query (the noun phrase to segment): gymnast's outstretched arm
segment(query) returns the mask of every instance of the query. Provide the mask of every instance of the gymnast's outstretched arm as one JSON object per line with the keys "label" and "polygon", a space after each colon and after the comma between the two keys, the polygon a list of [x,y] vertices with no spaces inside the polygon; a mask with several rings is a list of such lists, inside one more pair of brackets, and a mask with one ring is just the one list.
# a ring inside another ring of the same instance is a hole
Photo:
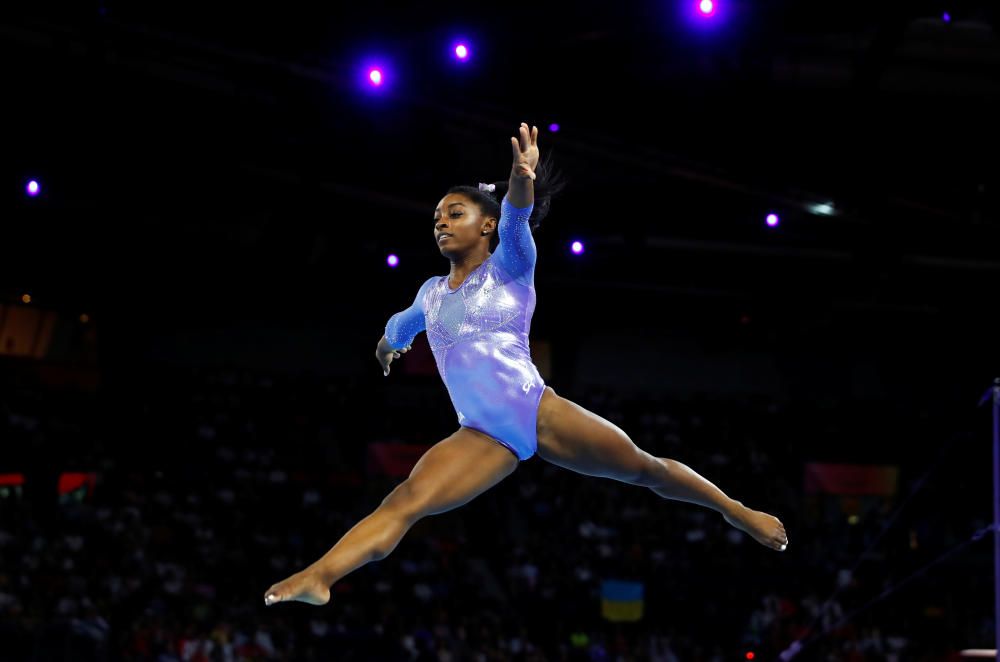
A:
{"label": "gymnast's outstretched arm", "polygon": [[408,308],[393,315],[386,324],[385,333],[379,342],[376,351],[376,357],[382,366],[384,375],[388,376],[392,360],[409,350],[410,345],[417,334],[425,329],[425,312],[423,306],[423,300],[426,293],[436,278],[432,277],[425,281],[418,291],[413,303]]}
{"label": "gymnast's outstretched arm", "polygon": [[519,282],[532,285],[537,253],[529,222],[534,203],[534,170],[538,163],[537,126],[529,131],[527,124],[522,123],[520,130],[520,140],[512,136],[513,162],[508,191],[501,202],[501,217],[498,224],[499,244],[494,254],[494,260]]}

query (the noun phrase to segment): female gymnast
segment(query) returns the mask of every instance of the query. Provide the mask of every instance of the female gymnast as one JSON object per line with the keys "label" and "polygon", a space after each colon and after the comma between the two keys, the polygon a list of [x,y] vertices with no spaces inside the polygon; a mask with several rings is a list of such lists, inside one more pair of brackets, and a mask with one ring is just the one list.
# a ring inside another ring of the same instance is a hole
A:
{"label": "female gymnast", "polygon": [[[392,361],[408,351],[415,335],[425,329],[438,368],[457,413],[459,430],[426,451],[407,478],[394,488],[373,512],[353,526],[328,552],[310,566],[267,589],[264,604],[297,601],[320,606],[330,601],[330,585],[364,564],[387,557],[410,527],[421,518],[459,508],[503,479],[535,453],[551,463],[586,475],[604,477],[648,488],[661,497],[689,502],[716,510],[730,524],[769,548],[784,551],[788,542],[784,526],[775,516],[747,508],[678,460],[656,457],[642,450],[616,425],[564,398],[545,385],[529,354],[528,331],[535,306],[534,271],[537,250],[531,232],[548,210],[551,195],[559,188],[545,164],[535,172],[539,162],[538,129],[521,123],[519,137],[511,137],[513,164],[505,196],[498,202],[503,184],[453,187],[434,210],[434,234],[441,253],[451,261],[450,275],[431,277],[422,284],[411,307],[390,317],[375,354],[387,377]],[[489,253],[493,234],[500,234],[494,253]],[[535,184],[540,198],[535,206]]]}

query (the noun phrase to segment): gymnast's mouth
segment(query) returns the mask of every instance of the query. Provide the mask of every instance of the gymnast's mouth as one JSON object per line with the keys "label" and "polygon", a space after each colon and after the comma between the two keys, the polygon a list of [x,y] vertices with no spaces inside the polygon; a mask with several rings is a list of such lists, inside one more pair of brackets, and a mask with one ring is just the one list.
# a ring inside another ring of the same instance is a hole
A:
{"label": "gymnast's mouth", "polygon": [[438,243],[440,243],[447,239],[451,237],[453,235],[447,234],[443,234],[438,237]]}

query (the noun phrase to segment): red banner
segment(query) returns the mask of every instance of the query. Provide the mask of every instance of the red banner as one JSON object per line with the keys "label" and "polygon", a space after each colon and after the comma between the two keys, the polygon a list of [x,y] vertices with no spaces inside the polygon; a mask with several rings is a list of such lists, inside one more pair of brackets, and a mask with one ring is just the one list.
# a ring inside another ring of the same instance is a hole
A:
{"label": "red banner", "polygon": [[375,473],[381,473],[388,476],[401,477],[408,476],[413,467],[422,455],[429,449],[431,445],[410,444],[395,442],[378,442],[368,445],[368,471]]}
{"label": "red banner", "polygon": [[899,467],[891,465],[863,465],[812,463],[807,463],[805,467],[804,480],[805,493],[825,493],[843,495],[875,495],[890,496],[896,493],[898,486]]}
{"label": "red banner", "polygon": [[86,473],[64,472],[59,476],[58,495],[64,495],[86,486],[88,494],[92,493],[96,482],[96,473]]}
{"label": "red banner", "polygon": [[25,481],[24,475],[19,473],[11,473],[7,474],[0,474],[0,486],[14,486],[23,485]]}

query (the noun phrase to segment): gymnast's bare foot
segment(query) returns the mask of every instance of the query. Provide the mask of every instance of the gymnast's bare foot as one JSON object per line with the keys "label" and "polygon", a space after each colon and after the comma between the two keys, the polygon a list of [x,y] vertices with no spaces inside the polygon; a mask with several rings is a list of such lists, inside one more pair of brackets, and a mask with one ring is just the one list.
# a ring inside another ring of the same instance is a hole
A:
{"label": "gymnast's bare foot", "polygon": [[733,508],[728,512],[723,512],[723,517],[732,525],[738,529],[744,531],[760,543],[779,551],[784,551],[788,543],[788,539],[783,525],[779,519],[766,513],[745,507],[741,502],[734,502]]}
{"label": "gymnast's bare foot", "polygon": [[329,601],[330,597],[329,585],[324,581],[319,572],[311,568],[307,569],[295,574],[284,580],[271,586],[265,593],[265,606],[280,602],[298,601],[313,605],[324,605]]}

